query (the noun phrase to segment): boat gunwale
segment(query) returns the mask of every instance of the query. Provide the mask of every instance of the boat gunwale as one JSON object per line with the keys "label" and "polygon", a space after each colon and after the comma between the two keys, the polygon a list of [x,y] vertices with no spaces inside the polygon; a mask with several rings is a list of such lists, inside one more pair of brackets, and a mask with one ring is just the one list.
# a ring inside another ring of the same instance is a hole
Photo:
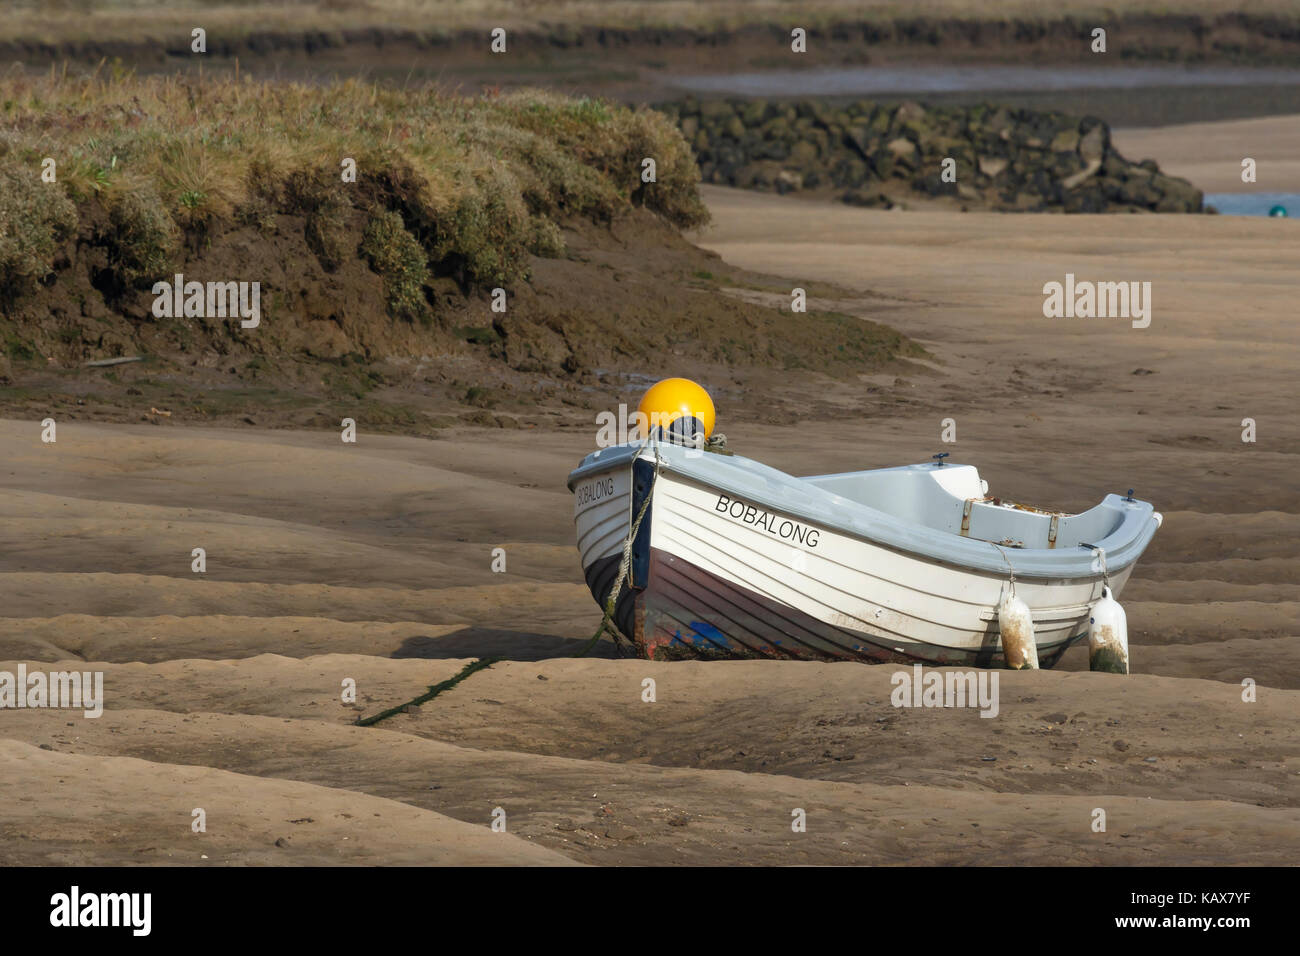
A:
{"label": "boat gunwale", "polygon": [[[1093,569],[1093,550],[1079,545],[1060,549],[1016,548],[946,532],[900,518],[866,504],[838,495],[743,456],[715,456],[707,453],[686,457],[687,448],[663,443],[658,449],[660,468],[678,477],[844,536],[960,570],[1006,575],[1009,563],[1017,577],[1066,582],[1103,579],[1100,571]],[[1111,503],[1121,514],[1119,524],[1105,537],[1089,544],[1105,550],[1107,573],[1118,573],[1137,563],[1160,524],[1151,503],[1108,494],[1097,507]],[[763,493],[761,487],[739,489],[711,471],[723,470],[753,481],[756,476],[743,465],[753,465],[792,483],[805,495],[826,497],[829,506],[870,515],[872,529],[860,528],[860,519],[845,522]],[[654,462],[655,453],[637,442],[605,449],[588,456],[567,478],[569,491],[585,477],[628,464],[638,458]],[[683,467],[703,462],[706,468]]]}

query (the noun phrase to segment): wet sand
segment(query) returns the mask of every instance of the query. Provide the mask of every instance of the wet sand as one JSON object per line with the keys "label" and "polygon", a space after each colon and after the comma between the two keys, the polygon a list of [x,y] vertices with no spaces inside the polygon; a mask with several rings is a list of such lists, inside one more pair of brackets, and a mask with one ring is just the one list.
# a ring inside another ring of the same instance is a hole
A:
{"label": "wet sand", "polygon": [[[1091,674],[1078,647],[1053,672],[1000,673],[1000,714],[987,720],[974,709],[896,709],[889,704],[891,666],[778,662],[670,663],[571,657],[600,618],[579,574],[564,476],[593,442],[592,428],[456,431],[436,440],[362,434],[354,447],[334,433],[61,422],[56,445],[42,444],[38,421],[0,420],[0,670],[62,661],[105,672],[106,713],[96,720],[65,711],[0,711],[0,860],[12,863],[962,863],[1189,864],[1292,863],[1300,815],[1300,483],[1295,481],[1300,231],[1292,222],[1185,216],[1036,216],[876,211],[708,188],[715,224],[697,239],[732,263],[824,291],[814,301],[888,323],[921,341],[935,358],[900,373],[832,383],[789,375],[779,390],[750,384],[745,414],[719,407],[719,426],[738,452],[802,474],[922,461],[940,450],[979,467],[995,494],[1075,510],[1132,487],[1166,519],[1126,591],[1134,675]],[[1122,319],[1044,319],[1041,287],[1065,276],[1152,282],[1152,325],[1138,330]],[[418,709],[366,728],[351,722],[412,698],[481,656],[506,657]],[[840,410],[793,426],[760,424],[782,404]],[[207,808],[207,833],[189,831],[193,808]],[[955,418],[958,442],[940,442],[942,419]],[[207,573],[190,571],[194,547],[207,549]],[[1241,442],[1242,418],[1257,421],[1258,442]],[[1242,702],[1242,679],[1258,682],[1258,701]],[[791,832],[794,809],[807,811],[807,833]],[[641,701],[643,678],[656,679],[657,701]],[[1107,832],[1091,831],[1095,807],[1108,813]],[[356,705],[340,701],[345,680],[356,681]],[[506,573],[490,570],[496,547],[506,550]],[[506,833],[489,829],[497,807],[506,813]]]}
{"label": "wet sand", "polygon": [[[1206,192],[1256,192],[1273,193],[1300,192],[1300,115],[1287,115],[1141,129],[1119,129],[1114,132],[1114,141],[1120,152],[1131,159],[1155,158],[1166,173],[1186,178]],[[1242,162],[1246,157],[1256,160],[1256,182],[1242,182]]]}

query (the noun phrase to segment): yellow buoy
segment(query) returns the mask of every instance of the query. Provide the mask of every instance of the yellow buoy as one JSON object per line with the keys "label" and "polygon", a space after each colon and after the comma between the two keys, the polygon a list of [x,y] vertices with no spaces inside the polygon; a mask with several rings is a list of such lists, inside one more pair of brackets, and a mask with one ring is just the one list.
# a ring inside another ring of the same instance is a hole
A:
{"label": "yellow buoy", "polygon": [[712,433],[715,423],[715,410],[712,400],[705,389],[693,381],[682,378],[670,378],[658,382],[648,389],[639,403],[638,411],[651,429],[658,427],[671,435],[689,438],[702,429],[705,439]]}

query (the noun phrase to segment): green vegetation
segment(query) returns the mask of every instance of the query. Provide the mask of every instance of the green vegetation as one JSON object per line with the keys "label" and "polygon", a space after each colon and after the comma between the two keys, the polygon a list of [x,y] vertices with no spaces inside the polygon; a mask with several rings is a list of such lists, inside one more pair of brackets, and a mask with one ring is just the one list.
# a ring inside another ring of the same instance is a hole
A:
{"label": "green vegetation", "polygon": [[121,287],[147,284],[167,272],[178,247],[179,229],[152,184],[146,181],[132,187],[123,185],[114,190],[108,209],[110,228],[103,238],[108,249],[110,266]]}
{"label": "green vegetation", "polygon": [[384,278],[389,313],[410,318],[423,318],[425,313],[422,289],[429,276],[425,251],[418,241],[406,229],[400,216],[392,211],[378,210],[369,221],[360,247],[371,263],[373,269]]}
{"label": "green vegetation", "polygon": [[[631,206],[645,206],[680,228],[696,227],[708,219],[697,193],[698,174],[688,145],[662,114],[536,91],[479,97],[447,95],[428,88],[398,90],[352,81],[325,86],[131,77],[29,80],[10,75],[0,88],[0,310],[51,272],[58,250],[74,231],[107,248],[110,271],[119,288],[140,287],[171,273],[187,240],[193,247],[225,224],[274,230],[279,216],[300,216],[308,245],[328,270],[359,249],[384,278],[393,314],[419,315],[427,275],[451,275],[467,285],[506,286],[527,277],[529,255],[558,256],[564,251],[559,224],[572,216],[605,222]],[[645,156],[656,160],[657,182],[649,188],[640,179]],[[57,162],[57,183],[42,182],[41,161],[48,156]],[[344,181],[347,160],[355,161],[356,182]]]}
{"label": "green vegetation", "polygon": [[0,301],[29,292],[52,270],[52,259],[58,247],[74,230],[77,220],[75,207],[61,190],[41,187],[38,171],[27,177],[15,169],[0,166]]}

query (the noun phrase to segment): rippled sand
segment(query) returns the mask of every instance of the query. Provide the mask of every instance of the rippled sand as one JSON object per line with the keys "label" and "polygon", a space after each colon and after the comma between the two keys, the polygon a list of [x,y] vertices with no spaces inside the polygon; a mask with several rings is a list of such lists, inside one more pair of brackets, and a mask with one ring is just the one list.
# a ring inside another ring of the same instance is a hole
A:
{"label": "rippled sand", "polygon": [[[1078,647],[1053,672],[1000,673],[1000,712],[892,708],[889,666],[776,662],[665,663],[570,657],[599,619],[578,571],[564,477],[591,443],[588,432],[462,432],[435,441],[367,435],[350,447],[332,433],[61,423],[56,445],[42,445],[37,422],[0,421],[0,670],[63,661],[105,672],[106,712],[97,721],[64,711],[0,711],[0,858],[9,863],[1175,863],[1292,863],[1300,818],[1300,490],[1295,413],[1300,234],[1291,224],[1220,217],[975,215],[880,212],[708,189],[716,224],[698,239],[737,265],[813,285],[835,283],[840,307],[892,325],[923,342],[936,359],[904,374],[819,387],[818,401],[871,412],[780,427],[718,412],[736,450],[800,474],[920,461],[941,450],[979,466],[995,494],[1077,510],[1132,486],[1166,518],[1126,592],[1134,675],[1092,675]],[[1041,286],[1070,272],[1082,278],[1152,281],[1154,316],[1147,330],[1116,320],[1043,319]],[[507,657],[415,711],[363,729],[353,720],[407,700],[487,655]],[[751,392],[752,406],[796,400],[811,385],[792,372],[779,391]],[[957,445],[940,443],[941,419],[956,419]],[[1241,442],[1242,418],[1257,420],[1258,443]],[[207,549],[207,573],[191,572],[192,548]],[[207,833],[190,832],[192,809],[206,809]],[[495,547],[507,550],[507,573],[490,571]],[[1242,702],[1242,679],[1258,682],[1258,701]],[[793,810],[807,811],[807,833],[791,832]],[[641,701],[644,678],[656,679],[657,701]],[[355,707],[339,700],[346,680],[357,684]],[[1106,833],[1091,830],[1096,807],[1107,811]],[[499,807],[507,832],[489,829]]]}

